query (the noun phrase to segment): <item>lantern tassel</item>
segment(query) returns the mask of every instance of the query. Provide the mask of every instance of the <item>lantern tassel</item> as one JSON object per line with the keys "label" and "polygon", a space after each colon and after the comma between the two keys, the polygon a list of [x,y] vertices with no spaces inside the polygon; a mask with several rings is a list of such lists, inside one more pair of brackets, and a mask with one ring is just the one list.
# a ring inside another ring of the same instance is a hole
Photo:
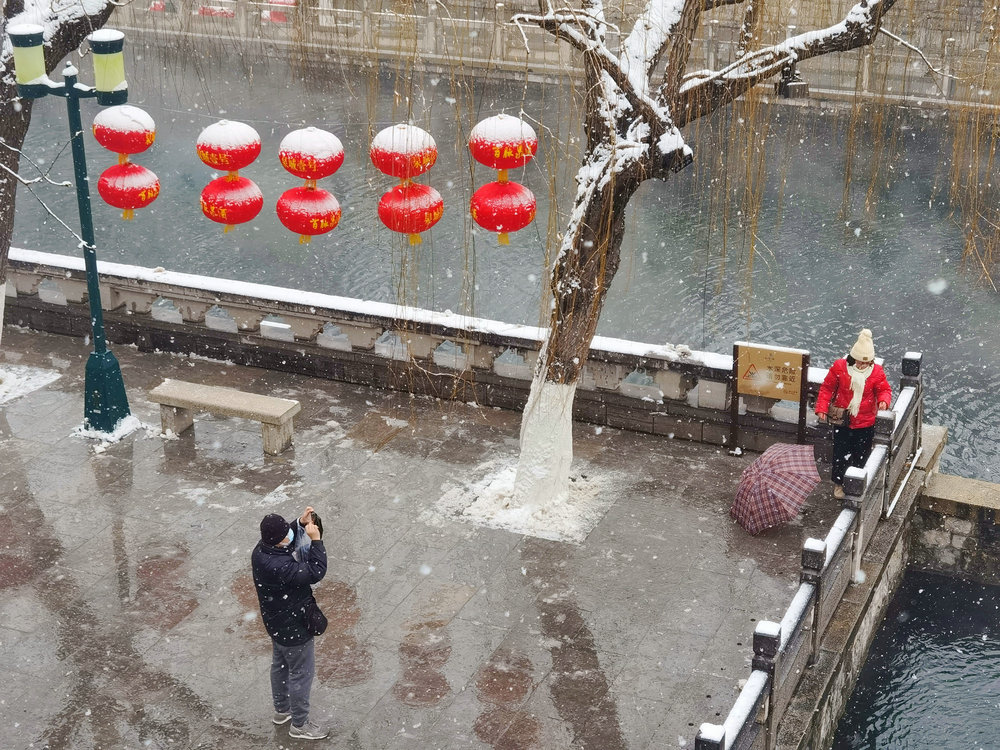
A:
{"label": "lantern tassel", "polygon": [[124,165],[129,163],[129,155],[126,153],[118,153],[118,165]]}
{"label": "lantern tassel", "polygon": [[409,244],[412,246],[422,244],[422,239],[420,234],[409,234]]}
{"label": "lantern tassel", "polygon": [[224,234],[226,234],[230,232],[234,227],[234,225],[230,225],[226,224],[224,228]]}
{"label": "lantern tassel", "polygon": [[508,182],[508,169],[499,169],[498,172],[498,182],[502,184]]}
{"label": "lantern tassel", "polygon": [[309,244],[311,240],[311,236],[303,234],[299,236],[299,244]]}
{"label": "lantern tassel", "polygon": [[226,177],[226,182],[235,182],[239,179],[239,175],[238,171],[229,171]]}
{"label": "lantern tassel", "polygon": [[123,220],[130,221],[134,219],[134,209],[124,209],[122,215]]}
{"label": "lantern tassel", "polygon": [[498,241],[500,245],[510,245],[509,234],[506,232],[501,232],[498,236]]}

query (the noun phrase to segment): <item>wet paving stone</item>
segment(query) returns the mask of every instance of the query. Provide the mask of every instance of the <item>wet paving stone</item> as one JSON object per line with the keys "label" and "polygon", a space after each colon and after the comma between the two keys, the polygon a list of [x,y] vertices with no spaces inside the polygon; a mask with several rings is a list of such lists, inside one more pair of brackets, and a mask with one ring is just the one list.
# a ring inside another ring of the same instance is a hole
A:
{"label": "wet paving stone", "polygon": [[[0,539],[0,662],[13,679],[0,680],[5,748],[194,748],[198,750],[317,747],[381,750],[411,748],[538,750],[690,747],[700,722],[722,720],[748,671],[755,622],[780,616],[792,596],[803,538],[822,534],[838,510],[816,491],[801,517],[787,527],[749,538],[727,515],[737,480],[752,456],[733,457],[714,447],[578,424],[575,448],[580,472],[612,479],[608,508],[581,543],[531,538],[435,511],[447,491],[482,478],[484,462],[516,455],[519,414],[197,359],[117,349],[134,414],[150,426],[110,446],[72,435],[81,421],[84,349],[78,340],[8,329],[0,361],[59,372],[59,378],[0,407],[0,524],[23,532]],[[323,516],[330,570],[315,595],[329,618],[328,631],[317,640],[312,715],[335,729],[326,743],[301,743],[270,723],[269,640],[262,627],[248,562],[262,516],[271,511],[296,516],[309,504]],[[166,376],[300,399],[292,449],[274,458],[263,454],[258,424],[198,414],[194,431],[169,440],[159,434],[159,411],[145,394]]]}

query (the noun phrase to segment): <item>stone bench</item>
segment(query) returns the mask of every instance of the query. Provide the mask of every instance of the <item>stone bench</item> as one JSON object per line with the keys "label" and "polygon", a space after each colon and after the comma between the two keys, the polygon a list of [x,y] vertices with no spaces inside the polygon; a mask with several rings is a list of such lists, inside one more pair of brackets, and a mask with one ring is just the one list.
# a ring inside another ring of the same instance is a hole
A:
{"label": "stone bench", "polygon": [[302,409],[298,401],[245,392],[229,388],[191,383],[172,379],[167,379],[149,392],[150,400],[161,405],[161,430],[179,435],[193,425],[193,412],[202,411],[222,416],[233,416],[262,422],[263,452],[275,456],[290,446],[293,430],[293,417]]}

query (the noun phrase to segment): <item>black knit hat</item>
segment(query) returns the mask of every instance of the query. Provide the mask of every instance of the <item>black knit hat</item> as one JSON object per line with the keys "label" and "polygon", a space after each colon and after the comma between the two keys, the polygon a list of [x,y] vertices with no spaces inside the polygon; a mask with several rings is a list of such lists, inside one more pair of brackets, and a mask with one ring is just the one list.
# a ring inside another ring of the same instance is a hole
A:
{"label": "black knit hat", "polygon": [[289,528],[289,524],[280,515],[271,513],[265,516],[260,524],[261,539],[266,544],[274,546],[283,540],[287,535]]}

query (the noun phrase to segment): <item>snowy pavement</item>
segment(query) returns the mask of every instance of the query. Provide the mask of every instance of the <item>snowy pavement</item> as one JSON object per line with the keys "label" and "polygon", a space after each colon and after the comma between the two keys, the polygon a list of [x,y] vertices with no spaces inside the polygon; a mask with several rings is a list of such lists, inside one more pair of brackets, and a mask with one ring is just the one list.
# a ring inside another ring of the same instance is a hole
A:
{"label": "snowy pavement", "polygon": [[[795,524],[752,538],[730,520],[727,512],[741,471],[755,456],[733,457],[711,446],[576,424],[574,474],[585,502],[581,524],[564,528],[567,514],[555,514],[549,539],[515,532],[476,500],[476,491],[508,479],[517,448],[519,414],[197,359],[116,348],[134,415],[149,427],[111,445],[73,435],[83,416],[82,378],[88,350],[81,340],[6,328],[0,353],[0,520],[7,531],[0,546],[0,711],[3,748],[185,748],[240,749],[312,746],[353,748],[640,749],[690,747],[700,722],[722,722],[750,668],[752,631],[758,619],[780,619],[797,586],[801,545],[806,536],[823,536],[838,511],[819,486]],[[316,594],[331,624],[318,643],[312,719],[333,725],[331,738],[318,744],[295,740],[270,723],[269,641],[261,626],[248,565],[264,513],[296,514],[313,505],[323,518],[330,566]],[[300,400],[292,449],[277,457],[263,455],[258,423],[203,415],[180,440],[160,437],[158,409],[144,394],[166,377],[237,388]]]}

